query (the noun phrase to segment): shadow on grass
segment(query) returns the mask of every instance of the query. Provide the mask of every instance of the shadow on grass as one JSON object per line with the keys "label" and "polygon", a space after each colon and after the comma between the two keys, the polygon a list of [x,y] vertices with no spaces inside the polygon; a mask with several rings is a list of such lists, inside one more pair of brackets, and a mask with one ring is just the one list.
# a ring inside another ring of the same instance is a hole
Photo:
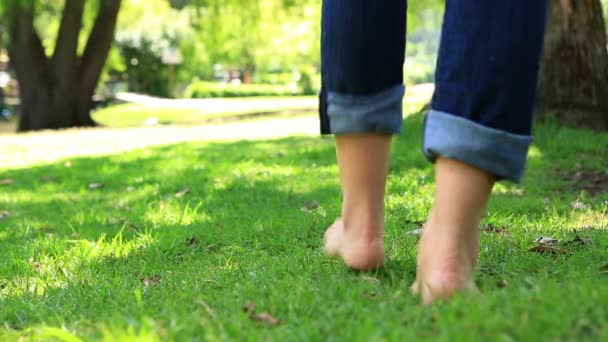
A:
{"label": "shadow on grass", "polygon": [[[17,330],[50,320],[55,324],[65,324],[76,318],[102,323],[118,312],[128,311],[135,321],[155,309],[170,320],[171,310],[163,309],[169,298],[191,312],[204,310],[185,295],[210,289],[218,290],[243,283],[270,286],[272,277],[294,277],[299,272],[305,272],[313,279],[320,279],[336,265],[322,257],[319,248],[323,231],[339,213],[340,192],[332,140],[317,138],[288,138],[279,140],[181,144],[141,150],[121,155],[77,159],[53,164],[0,172],[0,179],[11,179],[14,183],[4,187],[0,211],[7,210],[11,216],[0,220],[0,241],[6,256],[0,268],[0,321]],[[554,207],[556,215],[567,217],[573,213],[568,203],[580,195],[565,187],[568,183],[548,178],[557,169],[569,167],[578,160],[598,168],[605,167],[606,159],[597,161],[603,143],[608,146],[608,136],[579,131],[559,130],[550,126],[542,126],[530,163],[530,171],[522,187],[506,184],[495,197],[491,209],[509,213],[515,217],[527,216],[531,220],[546,214],[546,197],[562,194],[565,204]],[[392,179],[388,187],[395,193],[413,192],[432,185],[432,167],[420,154],[422,116],[407,117],[405,134],[396,140],[391,167]],[[411,251],[392,259],[376,276],[385,283],[393,284],[414,279],[415,266]],[[398,221],[419,219],[423,212],[410,212],[393,207],[387,215],[399,217]],[[390,236],[403,238],[396,221],[389,229]],[[570,142],[566,153],[555,140],[556,136]],[[255,277],[270,269],[269,279],[260,280]],[[604,195],[588,200],[599,207]],[[150,285],[157,274],[161,277],[157,284]],[[176,291],[184,287],[190,291]]]}

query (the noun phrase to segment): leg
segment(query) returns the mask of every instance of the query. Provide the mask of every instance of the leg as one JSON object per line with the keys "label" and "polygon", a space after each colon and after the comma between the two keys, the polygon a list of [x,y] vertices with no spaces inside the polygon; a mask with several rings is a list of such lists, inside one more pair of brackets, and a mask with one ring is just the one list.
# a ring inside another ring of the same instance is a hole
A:
{"label": "leg", "polygon": [[494,176],[484,171],[455,160],[439,158],[436,162],[436,184],[435,205],[427,223],[420,242],[417,266],[417,280],[411,290],[416,294],[420,294],[424,303],[429,304],[436,298],[449,298],[454,292],[474,288],[472,277],[477,257],[479,233],[478,227],[481,219],[494,182]]}
{"label": "leg", "polygon": [[406,0],[379,3],[366,0],[324,0],[323,6],[322,60],[323,88],[321,95],[321,119],[322,133],[335,133],[343,196],[342,216],[325,233],[325,250],[327,254],[341,257],[349,267],[359,270],[368,270],[380,267],[384,261],[383,233],[384,223],[384,195],[390,149],[391,135],[400,132],[402,124],[402,99],[404,91],[402,70],[404,61]]}
{"label": "leg", "polygon": [[485,2],[470,0],[448,0],[446,10],[436,78],[436,88],[431,111],[425,120],[424,151],[429,160],[436,162],[436,179],[437,187],[434,206],[419,246],[417,279],[412,288],[413,292],[422,296],[423,303],[428,304],[437,298],[449,298],[454,292],[473,288],[472,276],[478,254],[479,224],[495,179],[520,180],[525,168],[528,148],[531,142],[532,111],[546,16],[546,1],[504,0]]}
{"label": "leg", "polygon": [[364,135],[341,135],[336,138],[338,165],[340,169],[343,195],[342,218],[338,219],[325,233],[325,250],[328,255],[341,256],[349,268],[361,270],[375,269],[383,265],[384,261],[383,231],[384,225],[384,197],[389,158],[391,135],[366,134]]}

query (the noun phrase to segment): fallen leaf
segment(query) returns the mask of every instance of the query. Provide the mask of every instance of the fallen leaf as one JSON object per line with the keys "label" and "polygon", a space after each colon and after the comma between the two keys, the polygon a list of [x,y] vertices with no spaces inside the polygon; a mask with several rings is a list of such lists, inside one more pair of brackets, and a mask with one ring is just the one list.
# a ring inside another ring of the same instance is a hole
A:
{"label": "fallen leaf", "polygon": [[142,278],[140,279],[144,286],[146,288],[153,285],[157,285],[162,283],[162,276],[160,275],[155,275],[155,276],[147,278]]}
{"label": "fallen leaf", "polygon": [[558,243],[558,240],[551,237],[547,237],[541,236],[536,239],[533,242],[540,244],[540,245],[553,246]]}
{"label": "fallen leaf", "polygon": [[175,192],[175,197],[179,198],[183,197],[192,191],[187,187],[183,189],[176,193]]}
{"label": "fallen leaf", "polygon": [[575,210],[584,210],[588,209],[588,205],[585,204],[581,202],[577,199],[576,201],[571,203],[572,208]]}
{"label": "fallen leaf", "polygon": [[425,224],[427,222],[423,221],[417,221],[407,220],[403,223],[410,225],[414,225],[420,228],[422,228]]}
{"label": "fallen leaf", "polygon": [[104,188],[105,185],[101,183],[97,183],[93,182],[88,184],[88,188],[91,190],[94,190]]}
{"label": "fallen leaf", "polygon": [[363,292],[361,295],[362,298],[365,299],[373,298],[377,296],[377,293],[372,291],[373,292]]}
{"label": "fallen leaf", "polygon": [[267,324],[271,326],[276,326],[281,324],[281,320],[273,316],[266,312],[263,312],[259,314],[255,313],[251,313],[249,316],[250,319],[255,321],[259,321]]}
{"label": "fallen leaf", "polygon": [[10,217],[10,212],[6,211],[0,211],[0,220],[4,219],[8,217]]}
{"label": "fallen leaf", "polygon": [[304,203],[303,207],[301,209],[302,211],[309,212],[314,210],[315,209],[319,208],[320,205],[319,202],[313,199],[314,200],[310,200]]}
{"label": "fallen leaf", "polygon": [[587,245],[591,242],[589,240],[582,238],[575,230],[575,237],[571,240],[564,242],[564,246],[579,245]]}
{"label": "fallen leaf", "polygon": [[423,231],[423,228],[419,228],[421,229],[417,229],[409,231],[405,234],[410,235],[418,236],[422,235]]}
{"label": "fallen leaf", "polygon": [[513,193],[514,195],[519,196],[523,196],[525,193],[524,189],[520,188],[518,188],[513,191]]}
{"label": "fallen leaf", "polygon": [[553,246],[541,245],[540,245],[530,249],[529,251],[538,253],[543,254],[560,254],[564,251],[560,249]]}
{"label": "fallen leaf", "polygon": [[252,301],[247,301],[243,307],[242,306],[242,311],[246,313],[255,313],[256,309],[256,304]]}
{"label": "fallen leaf", "polygon": [[504,288],[508,286],[508,284],[507,280],[502,279],[504,280],[499,280],[496,285],[500,288]]}
{"label": "fallen leaf", "polygon": [[185,244],[188,246],[195,246],[199,244],[199,240],[194,235],[186,239]]}
{"label": "fallen leaf", "polygon": [[130,222],[128,222],[127,225],[128,226],[133,229],[137,231],[141,229],[135,224]]}
{"label": "fallen leaf", "polygon": [[495,233],[500,235],[504,235],[507,234],[507,227],[505,226],[497,226],[490,224],[485,224],[483,228],[484,231],[490,233]]}
{"label": "fallen leaf", "polygon": [[0,180],[0,185],[9,185],[13,184],[13,180],[11,179],[2,179],[4,180]]}
{"label": "fallen leaf", "polygon": [[211,251],[216,249],[218,245],[219,244],[216,243],[208,245],[205,249],[206,252]]}

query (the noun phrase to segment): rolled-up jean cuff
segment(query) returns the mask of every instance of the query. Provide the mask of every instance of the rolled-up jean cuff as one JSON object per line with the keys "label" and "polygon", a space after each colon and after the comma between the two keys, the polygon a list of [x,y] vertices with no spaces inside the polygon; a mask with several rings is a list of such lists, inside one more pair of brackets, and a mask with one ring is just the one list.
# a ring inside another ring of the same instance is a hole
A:
{"label": "rolled-up jean cuff", "polygon": [[371,95],[353,95],[336,93],[329,91],[327,98],[327,114],[329,118],[329,125],[331,133],[336,134],[376,133],[391,134],[397,134],[401,132],[403,123],[403,99],[405,88],[402,84]]}
{"label": "rolled-up jean cuff", "polygon": [[431,110],[425,120],[424,139],[423,150],[426,157],[433,162],[440,156],[446,158],[458,160],[493,174],[499,179],[506,179],[517,183],[521,181],[526,167],[528,150],[532,140],[531,136],[515,134],[485,126],[461,117],[440,111]]}

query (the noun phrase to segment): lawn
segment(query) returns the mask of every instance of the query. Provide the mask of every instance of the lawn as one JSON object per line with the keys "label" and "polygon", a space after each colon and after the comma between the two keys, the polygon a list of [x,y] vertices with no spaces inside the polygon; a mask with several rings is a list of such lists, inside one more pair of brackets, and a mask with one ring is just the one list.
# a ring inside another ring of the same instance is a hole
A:
{"label": "lawn", "polygon": [[[608,135],[579,130],[562,129],[550,124],[536,126],[536,141],[530,153],[529,171],[522,185],[498,184],[483,223],[482,245],[478,281],[481,294],[457,297],[453,301],[422,308],[407,289],[414,278],[417,236],[413,233],[429,213],[433,189],[432,168],[420,154],[422,115],[407,116],[405,133],[395,140],[387,200],[387,266],[381,271],[365,274],[348,271],[340,261],[326,258],[320,249],[322,233],[340,212],[340,193],[332,139],[307,136],[272,139],[191,142],[143,148],[117,154],[71,157],[47,163],[35,159],[11,165],[0,167],[0,248],[5,256],[0,261],[0,340],[87,340],[267,340],[396,341],[427,340],[462,341],[489,340],[608,340]],[[545,236],[543,247],[535,240]]]}

